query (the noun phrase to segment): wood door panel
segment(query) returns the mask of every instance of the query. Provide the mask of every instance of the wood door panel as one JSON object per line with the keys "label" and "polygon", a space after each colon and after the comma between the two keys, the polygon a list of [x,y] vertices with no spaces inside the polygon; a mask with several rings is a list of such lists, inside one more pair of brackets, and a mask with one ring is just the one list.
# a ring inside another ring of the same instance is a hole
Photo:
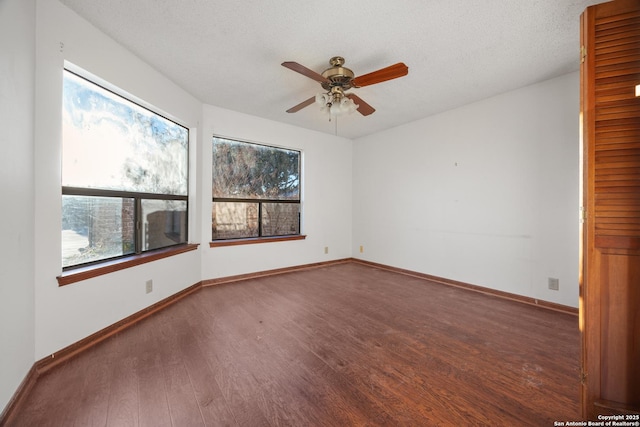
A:
{"label": "wood door panel", "polygon": [[[640,146],[637,132],[640,128],[640,103],[635,94],[633,82],[640,80],[640,12],[626,12],[618,15],[606,13],[601,16],[596,13],[594,21],[594,54],[590,64],[594,72],[593,117],[595,132],[602,131],[599,136],[590,140],[593,151],[588,168],[592,168],[592,193],[586,197],[593,199],[592,214],[595,238],[593,247],[600,248],[633,249],[637,247],[640,236]],[[600,279],[606,286],[612,278],[606,275]]]}
{"label": "wood door panel", "polygon": [[581,305],[583,386],[582,395],[583,417],[595,421],[598,415],[640,412],[640,98],[635,96],[635,85],[640,84],[640,3],[636,0],[615,0],[587,8],[581,18],[581,41],[585,55],[581,68],[581,101],[583,156],[583,203],[586,212],[581,245]]}
{"label": "wood door panel", "polygon": [[[640,279],[640,254],[624,256],[599,252],[597,256],[601,257],[600,281],[603,286],[601,290],[601,364],[602,368],[601,383],[601,398],[609,401],[622,402],[632,405],[640,405],[640,381],[626,381],[630,378],[640,378],[640,310],[640,287],[636,285]],[[631,283],[637,286],[627,286]],[[619,327],[624,324],[628,327]]]}

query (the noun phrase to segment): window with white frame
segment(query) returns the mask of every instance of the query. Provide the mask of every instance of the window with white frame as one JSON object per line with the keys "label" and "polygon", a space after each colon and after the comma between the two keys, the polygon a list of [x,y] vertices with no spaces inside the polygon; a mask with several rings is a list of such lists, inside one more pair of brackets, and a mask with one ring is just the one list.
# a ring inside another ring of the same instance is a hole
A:
{"label": "window with white frame", "polygon": [[222,138],[213,137],[212,186],[212,240],[252,238],[300,235],[300,169],[301,155],[300,151]]}
{"label": "window with white frame", "polygon": [[67,269],[187,243],[188,181],[188,163],[189,129],[92,82],[68,70],[63,71],[62,158],[62,267]]}

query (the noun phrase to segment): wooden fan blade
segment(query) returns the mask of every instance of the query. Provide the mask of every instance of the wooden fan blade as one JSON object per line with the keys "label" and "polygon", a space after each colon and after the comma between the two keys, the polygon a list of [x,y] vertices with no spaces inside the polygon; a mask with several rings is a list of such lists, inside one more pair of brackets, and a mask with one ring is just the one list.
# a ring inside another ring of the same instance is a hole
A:
{"label": "wooden fan blade", "polygon": [[398,63],[387,67],[361,76],[355,77],[352,81],[352,86],[357,87],[361,87],[379,83],[404,76],[408,74],[408,67],[403,63]]}
{"label": "wooden fan blade", "polygon": [[367,116],[375,112],[375,109],[370,105],[361,99],[361,98],[354,94],[349,93],[344,95],[351,99],[354,103],[358,105],[357,111],[364,116]]}
{"label": "wooden fan blade", "polygon": [[287,110],[285,111],[288,113],[294,113],[314,103],[315,101],[315,96],[314,96]]}
{"label": "wooden fan blade", "polygon": [[330,81],[321,75],[310,69],[298,63],[289,61],[290,62],[283,62],[281,65],[292,70],[312,79],[321,83],[328,82]]}

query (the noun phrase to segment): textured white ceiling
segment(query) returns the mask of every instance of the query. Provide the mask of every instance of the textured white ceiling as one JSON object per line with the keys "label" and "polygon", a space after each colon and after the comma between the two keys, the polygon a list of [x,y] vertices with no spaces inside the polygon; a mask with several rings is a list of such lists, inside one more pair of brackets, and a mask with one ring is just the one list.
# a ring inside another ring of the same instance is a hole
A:
{"label": "textured white ceiling", "polygon": [[281,66],[282,61],[295,61],[320,73],[329,66],[328,58],[338,55],[346,57],[346,65],[358,76],[402,61],[410,68],[408,76],[374,85],[351,90],[378,110],[367,118],[357,113],[337,119],[337,133],[348,138],[356,138],[579,69],[579,16],[586,7],[603,0],[328,0],[314,2],[302,0],[59,0],[205,103],[277,121],[332,134],[336,133],[336,121],[332,122],[313,105],[293,114],[284,111],[320,91],[320,84]]}

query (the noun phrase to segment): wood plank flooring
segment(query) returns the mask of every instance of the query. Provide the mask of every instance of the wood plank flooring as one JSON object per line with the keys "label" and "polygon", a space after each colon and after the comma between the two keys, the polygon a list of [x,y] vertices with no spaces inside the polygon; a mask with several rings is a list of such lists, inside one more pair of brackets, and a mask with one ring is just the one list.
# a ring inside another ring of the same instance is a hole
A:
{"label": "wood plank flooring", "polygon": [[577,317],[395,273],[356,263],[347,263],[205,288],[94,347],[40,378],[11,425],[19,426],[366,426],[498,425],[539,426],[579,419],[579,336]]}

